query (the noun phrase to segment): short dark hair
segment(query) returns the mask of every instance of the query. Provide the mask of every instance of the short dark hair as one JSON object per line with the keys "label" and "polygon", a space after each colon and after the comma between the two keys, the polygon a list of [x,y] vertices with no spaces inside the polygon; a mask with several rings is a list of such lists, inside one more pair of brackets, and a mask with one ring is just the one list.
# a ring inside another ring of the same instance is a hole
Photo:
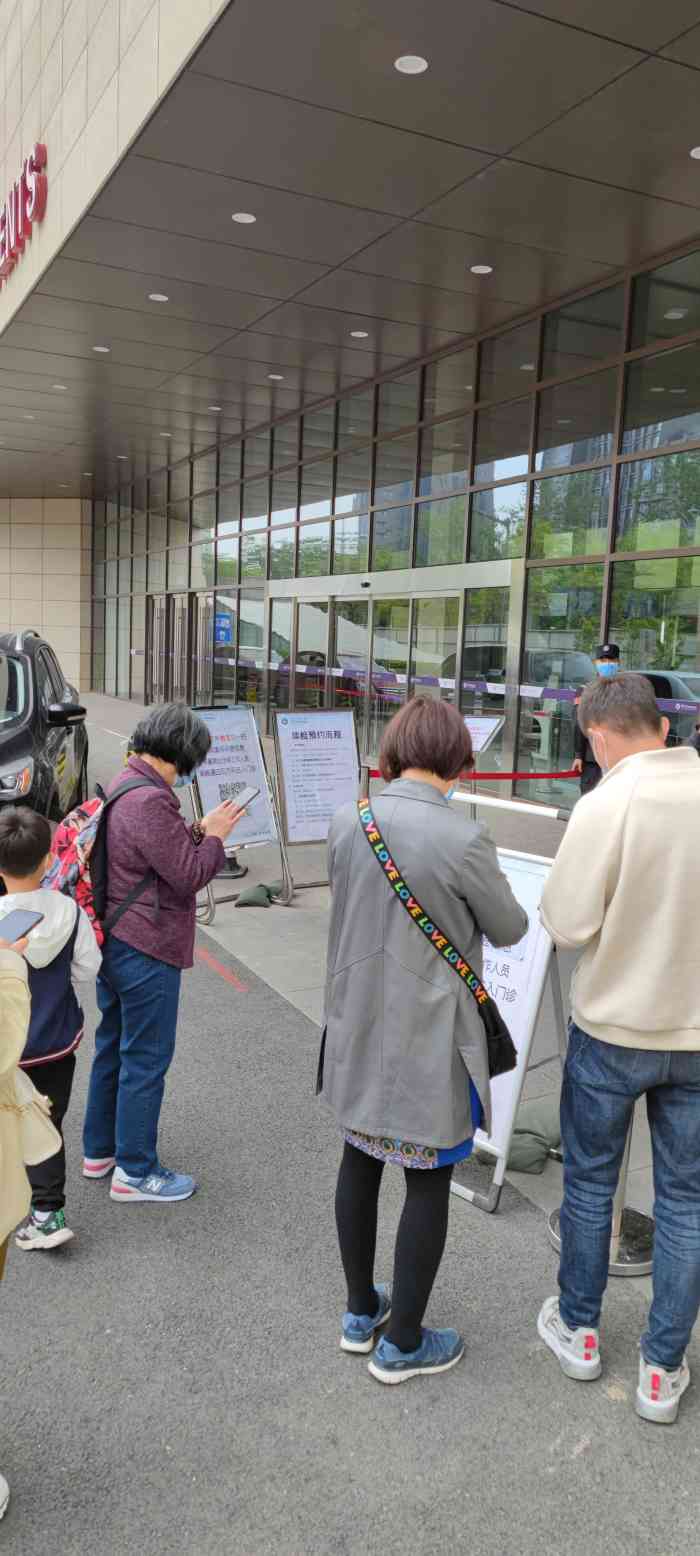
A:
{"label": "short dark hair", "polygon": [[644,675],[627,672],[608,679],[600,677],[587,685],[582,694],[578,710],[578,722],[583,733],[587,734],[592,726],[607,727],[622,735],[649,733],[659,734],[661,730],[661,718],[652,684]]}
{"label": "short dark hair", "polygon": [[47,818],[27,808],[13,806],[0,809],[0,873],[19,879],[26,878],[34,874],[51,849],[51,829]]}
{"label": "short dark hair", "polygon": [[388,781],[398,778],[407,769],[414,768],[431,772],[445,780],[453,779],[474,765],[471,737],[462,717],[453,704],[433,697],[415,696],[390,720],[380,743],[379,766],[383,777]]}
{"label": "short dark hair", "polygon": [[174,702],[153,708],[138,725],[129,743],[129,750],[136,755],[145,754],[173,764],[179,776],[185,776],[194,771],[205,759],[211,746],[211,735],[204,721],[183,702]]}

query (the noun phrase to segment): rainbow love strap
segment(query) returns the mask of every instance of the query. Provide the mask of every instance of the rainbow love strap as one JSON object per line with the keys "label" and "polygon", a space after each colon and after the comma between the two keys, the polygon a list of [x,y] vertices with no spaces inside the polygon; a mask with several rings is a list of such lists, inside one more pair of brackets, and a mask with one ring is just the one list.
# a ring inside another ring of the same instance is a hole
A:
{"label": "rainbow love strap", "polygon": [[468,987],[479,1005],[489,1004],[488,992],[470,965],[425,911],[413,894],[393,860],[374,817],[369,801],[364,798],[357,803],[362,829],[370,847],[393,891],[416,925],[453,970]]}

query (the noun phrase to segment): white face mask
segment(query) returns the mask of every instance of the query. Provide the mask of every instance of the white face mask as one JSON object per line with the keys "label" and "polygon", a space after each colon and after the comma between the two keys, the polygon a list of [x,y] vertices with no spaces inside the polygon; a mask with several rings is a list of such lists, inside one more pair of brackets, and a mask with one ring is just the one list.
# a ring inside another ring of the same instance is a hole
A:
{"label": "white face mask", "polygon": [[606,743],[603,737],[599,735],[596,737],[592,737],[590,742],[596,762],[604,775],[610,770],[610,766]]}

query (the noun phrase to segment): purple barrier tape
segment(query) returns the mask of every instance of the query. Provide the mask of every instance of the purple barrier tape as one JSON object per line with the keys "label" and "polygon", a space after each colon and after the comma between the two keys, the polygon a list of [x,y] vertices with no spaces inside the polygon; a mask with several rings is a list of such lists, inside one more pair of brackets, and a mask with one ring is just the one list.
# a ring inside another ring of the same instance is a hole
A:
{"label": "purple barrier tape", "polygon": [[690,713],[696,715],[700,712],[700,704],[688,701],[676,701],[668,699],[657,699],[657,705],[661,711],[667,712]]}

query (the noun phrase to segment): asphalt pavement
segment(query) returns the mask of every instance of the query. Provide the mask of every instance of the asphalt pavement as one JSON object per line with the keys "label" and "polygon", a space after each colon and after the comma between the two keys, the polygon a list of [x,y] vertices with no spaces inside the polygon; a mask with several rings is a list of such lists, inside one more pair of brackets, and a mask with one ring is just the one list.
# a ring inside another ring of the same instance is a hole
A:
{"label": "asphalt pavement", "polygon": [[[340,1145],[335,1126],[313,1095],[318,1025],[209,936],[199,933],[197,966],[184,977],[178,1045],[163,1112],[162,1155],[166,1164],[196,1173],[201,1189],[190,1203],[169,1207],[111,1203],[106,1183],[85,1183],[79,1175],[81,1118],[95,1018],[92,1000],[66,1134],[69,1162],[69,1216],[76,1242],[54,1255],[13,1252],[0,1294],[0,1466],[12,1484],[13,1502],[0,1531],[1,1549],[15,1556],[398,1556],[454,1550],[493,1556],[682,1556],[696,1548],[700,1394],[691,1388],[674,1429],[639,1423],[632,1408],[645,1297],[636,1281],[618,1281],[610,1287],[603,1331],[604,1373],[599,1383],[582,1385],[566,1380],[535,1332],[538,1305],[556,1286],[556,1260],[544,1236],[542,1213],[509,1185],[493,1218],[454,1200],[446,1253],[428,1312],[429,1322],[457,1325],[467,1337],[466,1359],[449,1375],[384,1389],[369,1377],[364,1359],[341,1353],[338,1342],[344,1295],[333,1225],[333,1192]],[[383,1189],[377,1275],[390,1276],[392,1240],[401,1202],[402,1173],[389,1168]],[[112,749],[93,742],[96,768],[113,764]],[[274,957],[274,911],[264,918]]]}

